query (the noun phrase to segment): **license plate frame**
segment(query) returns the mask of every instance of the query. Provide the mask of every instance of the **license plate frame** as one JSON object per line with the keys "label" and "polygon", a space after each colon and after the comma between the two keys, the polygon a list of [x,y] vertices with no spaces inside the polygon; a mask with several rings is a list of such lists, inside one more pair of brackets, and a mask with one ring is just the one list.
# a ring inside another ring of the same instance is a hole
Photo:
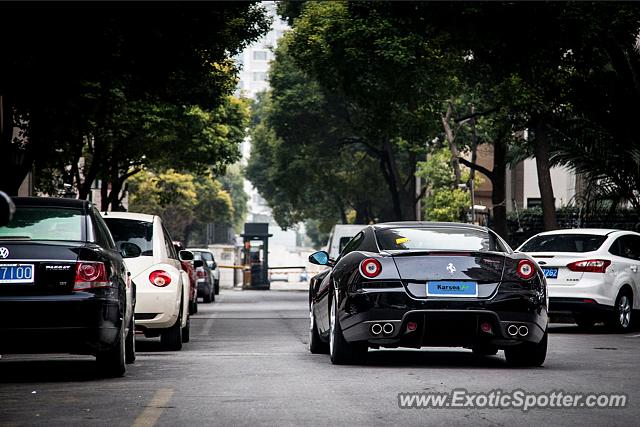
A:
{"label": "license plate frame", "polygon": [[[557,279],[558,277],[558,268],[546,267],[541,267],[542,270],[545,277],[546,278],[553,279]],[[551,273],[556,273],[554,274],[549,274]]]}
{"label": "license plate frame", "polygon": [[474,298],[478,296],[478,283],[474,281],[439,280],[441,281],[427,281],[426,286],[426,292],[428,297]]}
{"label": "license plate frame", "polygon": [[[35,265],[26,263],[0,263],[0,285],[32,285],[35,281]],[[29,271],[30,275],[24,275],[25,271]]]}

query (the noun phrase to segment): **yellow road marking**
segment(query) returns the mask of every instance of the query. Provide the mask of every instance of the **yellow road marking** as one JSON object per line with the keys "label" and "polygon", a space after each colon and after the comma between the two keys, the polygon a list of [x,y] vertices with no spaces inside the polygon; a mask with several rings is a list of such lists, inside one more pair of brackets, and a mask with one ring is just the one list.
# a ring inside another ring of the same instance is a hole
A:
{"label": "yellow road marking", "polygon": [[163,388],[158,390],[157,391],[143,412],[137,417],[131,427],[153,427],[158,421],[164,410],[164,408],[172,397],[174,390],[172,389]]}

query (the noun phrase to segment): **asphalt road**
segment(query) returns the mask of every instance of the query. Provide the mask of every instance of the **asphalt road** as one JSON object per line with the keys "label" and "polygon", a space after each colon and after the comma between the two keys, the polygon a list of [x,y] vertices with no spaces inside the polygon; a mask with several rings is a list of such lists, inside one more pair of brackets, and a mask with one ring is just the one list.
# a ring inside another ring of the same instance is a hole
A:
{"label": "asphalt road", "polygon": [[[580,332],[573,324],[552,326],[547,362],[543,368],[515,369],[507,367],[501,351],[496,357],[476,358],[467,350],[448,349],[371,351],[367,362],[360,366],[332,366],[327,355],[311,355],[306,350],[308,321],[306,293],[293,291],[245,291],[223,290],[217,303],[200,306],[200,311],[192,320],[192,339],[181,352],[162,352],[157,340],[138,339],[138,358],[124,379],[96,379],[93,358],[62,356],[4,356],[0,361],[0,425],[107,425],[111,426],[284,425],[496,425],[637,425],[640,415],[640,334],[612,335],[601,329],[589,334]],[[488,392],[494,389],[549,392],[555,389],[581,393],[623,392],[629,396],[628,406],[622,409],[591,409],[583,408],[531,409],[525,413],[519,409],[399,409],[398,392],[445,392],[464,387],[472,392]]]}

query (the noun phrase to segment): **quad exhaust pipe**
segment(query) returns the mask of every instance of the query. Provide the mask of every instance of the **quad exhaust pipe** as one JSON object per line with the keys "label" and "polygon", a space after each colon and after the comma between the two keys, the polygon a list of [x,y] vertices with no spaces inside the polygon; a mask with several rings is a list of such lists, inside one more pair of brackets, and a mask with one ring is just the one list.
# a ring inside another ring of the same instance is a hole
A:
{"label": "quad exhaust pipe", "polygon": [[521,325],[519,326],[515,324],[512,324],[507,327],[507,332],[510,336],[514,337],[517,336],[524,337],[528,335],[529,334],[529,330],[527,326],[525,325]]}
{"label": "quad exhaust pipe", "polygon": [[377,336],[383,333],[385,334],[383,335],[389,335],[393,333],[395,329],[394,325],[391,323],[383,323],[385,324],[378,323],[374,323],[370,328],[370,330],[372,334]]}

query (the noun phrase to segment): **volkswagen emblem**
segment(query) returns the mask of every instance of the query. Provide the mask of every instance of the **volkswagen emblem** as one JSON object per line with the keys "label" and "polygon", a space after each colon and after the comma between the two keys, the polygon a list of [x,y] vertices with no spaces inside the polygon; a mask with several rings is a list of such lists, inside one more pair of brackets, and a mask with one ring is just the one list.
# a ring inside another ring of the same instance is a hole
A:
{"label": "volkswagen emblem", "polygon": [[456,270],[455,266],[451,263],[450,262],[446,268],[449,272],[452,276]]}
{"label": "volkswagen emblem", "polygon": [[4,259],[8,257],[9,256],[9,252],[8,248],[4,247],[0,247],[0,258]]}

